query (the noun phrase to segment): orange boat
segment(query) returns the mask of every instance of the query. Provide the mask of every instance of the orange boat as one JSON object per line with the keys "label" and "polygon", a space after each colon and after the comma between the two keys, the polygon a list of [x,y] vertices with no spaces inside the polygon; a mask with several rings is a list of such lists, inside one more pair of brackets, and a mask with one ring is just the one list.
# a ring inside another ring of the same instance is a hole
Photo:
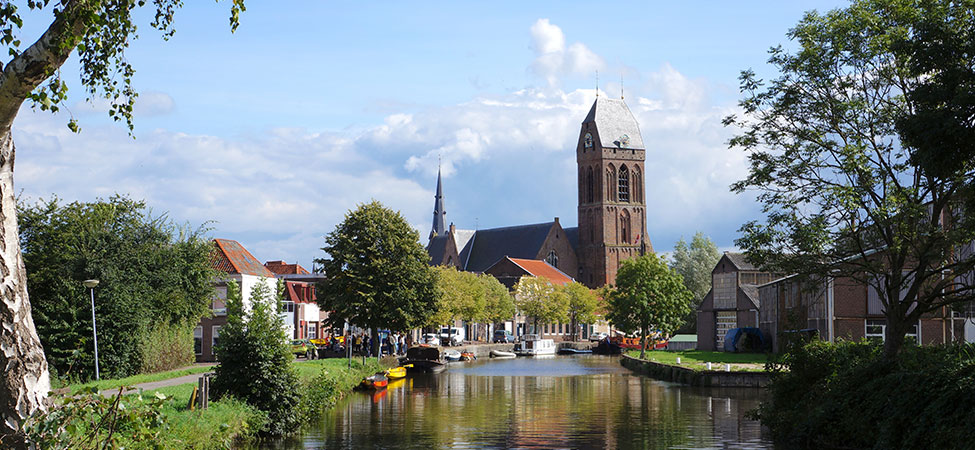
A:
{"label": "orange boat", "polygon": [[384,372],[378,372],[375,374],[365,378],[360,382],[359,387],[361,389],[381,390],[386,388],[388,384],[388,379]]}

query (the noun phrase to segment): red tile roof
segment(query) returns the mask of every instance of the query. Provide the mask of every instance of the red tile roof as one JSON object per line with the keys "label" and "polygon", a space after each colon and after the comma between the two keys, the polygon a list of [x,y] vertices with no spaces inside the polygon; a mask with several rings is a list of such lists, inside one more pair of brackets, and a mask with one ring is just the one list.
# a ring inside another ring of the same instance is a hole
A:
{"label": "red tile roof", "polygon": [[279,275],[292,274],[310,274],[310,272],[298,264],[288,264],[283,261],[277,260],[279,261],[269,261],[264,263],[265,267],[272,272]]}
{"label": "red tile roof", "polygon": [[274,278],[274,274],[266,268],[248,251],[237,241],[226,239],[214,239],[215,251],[212,257],[211,264],[214,269],[230,274],[243,274]]}
{"label": "red tile roof", "polygon": [[527,272],[536,277],[545,277],[554,284],[563,285],[570,283],[574,280],[563,272],[552,266],[547,262],[539,260],[508,258],[513,262]]}
{"label": "red tile roof", "polygon": [[296,303],[315,303],[316,299],[315,292],[315,287],[313,283],[289,281],[285,281],[286,289],[286,295],[287,299]]}

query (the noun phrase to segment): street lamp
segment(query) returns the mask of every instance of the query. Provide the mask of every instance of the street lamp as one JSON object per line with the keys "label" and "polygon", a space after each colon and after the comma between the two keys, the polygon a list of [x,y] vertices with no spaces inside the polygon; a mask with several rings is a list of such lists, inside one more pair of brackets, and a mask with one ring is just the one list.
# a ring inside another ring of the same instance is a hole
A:
{"label": "street lamp", "polygon": [[92,317],[93,327],[94,345],[95,367],[96,380],[100,380],[97,342],[97,333],[95,317],[94,295],[93,290],[99,284],[99,280],[95,279],[91,279],[83,281],[83,285],[90,290],[91,296]]}

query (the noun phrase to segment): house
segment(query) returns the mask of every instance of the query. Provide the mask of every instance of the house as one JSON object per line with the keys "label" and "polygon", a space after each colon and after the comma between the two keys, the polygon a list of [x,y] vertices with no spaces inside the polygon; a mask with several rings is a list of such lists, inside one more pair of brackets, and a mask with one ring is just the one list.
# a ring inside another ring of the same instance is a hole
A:
{"label": "house", "polygon": [[[834,342],[838,339],[857,340],[865,338],[884,342],[886,322],[883,305],[875,288],[867,283],[847,277],[831,277],[815,280],[803,280],[794,275],[758,286],[761,313],[758,326],[772,341],[772,352],[778,352],[784,349],[786,340],[791,336],[802,335],[814,335],[823,340]],[[906,335],[923,345],[938,344],[964,340],[969,337],[966,331],[967,319],[951,312],[946,308],[941,308],[933,312],[924,314]]]}
{"label": "house", "polygon": [[271,289],[271,296],[274,292],[275,275],[263,265],[237,241],[225,239],[213,239],[214,249],[211,259],[211,267],[220,273],[214,281],[216,294],[211,304],[212,316],[203,318],[194,330],[194,349],[197,362],[211,362],[216,360],[212,349],[219,340],[219,330],[227,321],[227,310],[226,305],[228,282],[235,281],[240,288],[245,309],[249,309],[249,304],[252,291],[259,283],[266,282]]}
{"label": "house", "polygon": [[322,337],[325,333],[322,325],[328,316],[327,312],[321,311],[316,300],[315,283],[322,278],[322,274],[313,274],[298,264],[289,264],[279,260],[265,262],[263,266],[276,275],[277,279],[283,281],[285,288],[281,314],[289,336],[293,339],[317,339]]}
{"label": "house", "polygon": [[780,277],[776,274],[762,271],[747,261],[742,253],[725,252],[712,271],[712,288],[705,296],[697,310],[697,350],[723,350],[724,338],[729,330],[741,327],[758,327],[760,306],[757,287]]}

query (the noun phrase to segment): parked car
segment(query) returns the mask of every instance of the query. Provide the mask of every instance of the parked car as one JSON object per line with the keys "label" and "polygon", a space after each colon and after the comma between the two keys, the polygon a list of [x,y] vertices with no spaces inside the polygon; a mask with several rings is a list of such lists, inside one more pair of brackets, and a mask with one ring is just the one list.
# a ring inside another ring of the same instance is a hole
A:
{"label": "parked car", "polygon": [[422,344],[434,345],[438,346],[441,345],[440,339],[438,335],[434,333],[427,333],[423,335]]}
{"label": "parked car", "polygon": [[452,346],[461,345],[465,339],[465,333],[463,328],[457,327],[445,327],[440,330],[440,335],[439,335],[442,345],[447,345]]}
{"label": "parked car", "polygon": [[515,339],[511,331],[507,330],[495,330],[492,341],[495,343],[512,343]]}
{"label": "parked car", "polygon": [[589,341],[593,342],[597,342],[602,340],[606,338],[608,334],[604,332],[595,332],[597,333],[592,333],[589,338]]}
{"label": "parked car", "polygon": [[294,355],[299,357],[303,356],[311,360],[317,352],[317,346],[307,339],[302,339],[300,340],[291,340],[291,350]]}

